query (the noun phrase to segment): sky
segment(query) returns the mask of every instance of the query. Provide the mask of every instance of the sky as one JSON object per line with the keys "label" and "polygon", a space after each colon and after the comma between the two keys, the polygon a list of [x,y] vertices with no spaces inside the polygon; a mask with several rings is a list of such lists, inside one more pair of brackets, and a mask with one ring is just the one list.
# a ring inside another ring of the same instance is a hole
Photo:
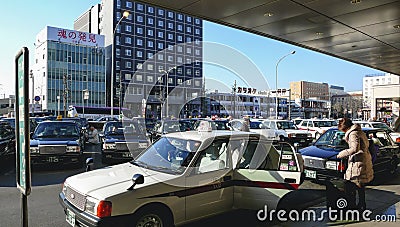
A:
{"label": "sky", "polygon": [[[383,72],[367,67],[348,62],[315,52],[278,41],[266,38],[209,22],[203,22],[203,41],[222,44],[237,51],[250,60],[259,70],[271,89],[275,89],[276,65],[279,59],[294,50],[296,53],[287,57],[278,64],[278,88],[288,88],[290,81],[297,81],[304,80],[314,82],[323,82],[333,85],[343,86],[346,91],[362,90],[362,79],[365,75],[383,73]],[[73,29],[73,21],[91,6],[101,2],[101,0],[70,0],[66,1],[44,0],[30,1],[14,0],[12,1],[4,1],[0,10],[0,24],[2,31],[0,38],[1,47],[0,56],[0,98],[14,93],[14,59],[17,52],[24,46],[29,47],[31,64],[33,61],[35,36],[46,26],[52,26]],[[244,86],[248,83],[242,79],[237,78],[225,69],[204,63],[204,74],[206,79],[219,80],[228,88],[232,86],[234,80],[238,80],[238,86]],[[208,89],[215,89],[211,83]]]}

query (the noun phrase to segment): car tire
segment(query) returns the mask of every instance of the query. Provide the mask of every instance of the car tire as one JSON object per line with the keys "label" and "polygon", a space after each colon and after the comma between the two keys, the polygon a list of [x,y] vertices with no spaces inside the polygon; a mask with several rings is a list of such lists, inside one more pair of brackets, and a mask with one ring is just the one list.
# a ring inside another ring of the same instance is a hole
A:
{"label": "car tire", "polygon": [[174,226],[173,219],[171,212],[165,207],[160,205],[150,205],[142,208],[134,215],[134,225],[132,225],[137,227],[148,226],[152,226],[167,227]]}

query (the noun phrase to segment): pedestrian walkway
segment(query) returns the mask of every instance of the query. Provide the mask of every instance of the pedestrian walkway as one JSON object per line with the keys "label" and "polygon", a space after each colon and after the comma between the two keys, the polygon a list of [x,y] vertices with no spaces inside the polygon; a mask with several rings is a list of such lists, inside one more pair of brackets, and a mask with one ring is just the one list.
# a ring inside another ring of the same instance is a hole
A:
{"label": "pedestrian walkway", "polygon": [[[290,222],[275,221],[275,226],[294,226],[298,227],[323,226],[341,226],[356,227],[363,226],[361,227],[376,226],[400,226],[400,183],[398,176],[390,182],[367,187],[366,194],[367,209],[364,213],[360,213],[359,220],[358,221],[350,217],[357,217],[350,214],[347,219],[345,214],[343,214],[344,220],[335,221],[335,218],[329,218],[328,213],[325,200],[317,204],[300,211],[300,219],[297,221],[293,221],[289,218]],[[309,220],[308,213],[316,214],[315,220]],[[305,209],[306,211],[303,219],[302,216]],[[364,214],[366,219],[361,216]]]}

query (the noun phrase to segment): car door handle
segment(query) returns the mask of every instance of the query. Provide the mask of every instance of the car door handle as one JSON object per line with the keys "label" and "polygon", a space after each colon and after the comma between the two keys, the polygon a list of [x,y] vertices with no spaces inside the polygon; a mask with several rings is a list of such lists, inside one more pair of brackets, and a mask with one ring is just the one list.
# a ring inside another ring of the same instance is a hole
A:
{"label": "car door handle", "polygon": [[223,181],[228,181],[232,179],[232,176],[224,176],[223,179]]}
{"label": "car door handle", "polygon": [[296,179],[290,178],[285,178],[284,181],[286,183],[296,183]]}

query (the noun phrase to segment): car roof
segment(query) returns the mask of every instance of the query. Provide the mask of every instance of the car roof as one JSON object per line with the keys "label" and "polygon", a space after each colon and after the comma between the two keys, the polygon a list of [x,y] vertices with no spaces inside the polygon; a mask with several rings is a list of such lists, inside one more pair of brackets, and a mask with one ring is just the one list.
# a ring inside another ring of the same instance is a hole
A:
{"label": "car roof", "polygon": [[[381,128],[376,128],[362,127],[361,130],[365,132],[370,132],[371,130],[371,132],[375,131],[377,132],[379,131],[386,132],[385,129]],[[327,130],[338,130],[338,128],[336,127],[334,127],[329,129]]]}
{"label": "car roof", "polygon": [[247,138],[250,136],[256,138],[260,138],[260,135],[256,133],[252,132],[235,131],[223,130],[214,130],[210,132],[186,131],[187,132],[179,132],[171,133],[163,135],[164,137],[179,138],[191,140],[201,141],[202,142],[210,138],[219,137],[227,137],[243,138]]}

